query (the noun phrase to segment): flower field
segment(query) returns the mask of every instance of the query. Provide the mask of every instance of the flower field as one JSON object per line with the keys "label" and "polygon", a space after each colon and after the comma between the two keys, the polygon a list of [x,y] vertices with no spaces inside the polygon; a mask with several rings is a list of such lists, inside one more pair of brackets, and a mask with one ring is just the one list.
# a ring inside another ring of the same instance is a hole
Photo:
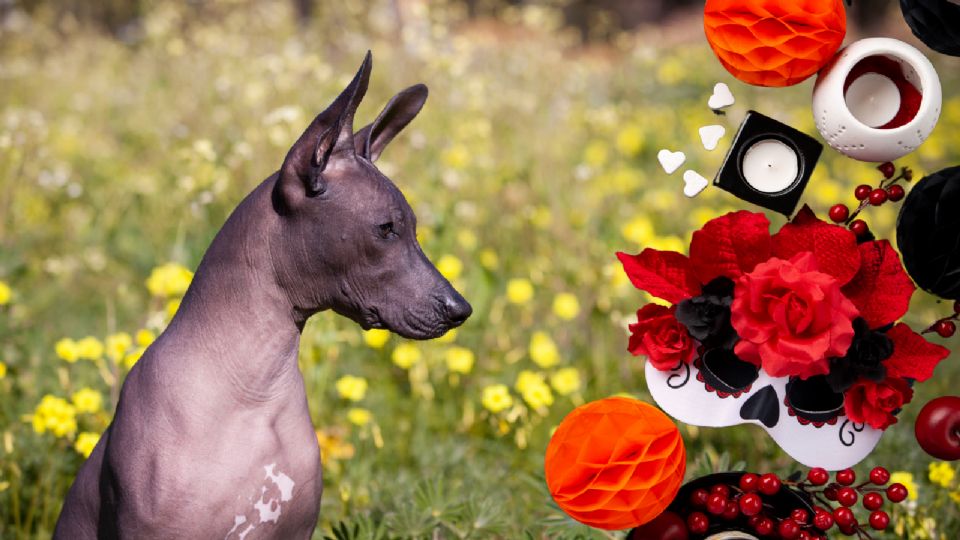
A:
{"label": "flower field", "polygon": [[[405,2],[400,24],[388,2],[324,9],[304,28],[294,24],[289,2],[233,2],[196,10],[161,3],[146,14],[141,33],[125,42],[66,21],[56,26],[14,11],[0,26],[0,539],[49,538],[66,491],[112,415],[124,376],[172,317],[209,242],[240,199],[279,166],[287,150],[311,119],[341,91],[369,48],[375,65],[357,127],[371,121],[394,92],[421,81],[431,89],[426,107],[377,163],[407,196],[419,220],[418,235],[427,255],[472,304],[475,312],[463,327],[431,342],[408,341],[325,312],[311,319],[304,330],[300,360],[323,460],[325,489],[316,538],[619,538],[624,535],[589,529],[569,519],[552,503],[544,481],[543,456],[553,428],[577,405],[621,392],[648,401],[642,359],[627,352],[627,326],[650,297],[631,286],[614,254],[650,247],[684,252],[694,231],[709,219],[748,206],[715,187],[688,200],[679,174],[666,175],[655,160],[660,148],[686,151],[687,165],[712,179],[731,137],[710,153],[699,142],[697,127],[720,122],[731,134],[750,108],[816,135],[809,105],[812,81],[790,89],[758,89],[738,83],[716,62],[704,39],[661,48],[656,30],[621,36],[605,49],[578,49],[553,10],[532,7],[507,11],[503,21],[466,21],[462,12],[442,2]],[[955,464],[934,461],[916,445],[912,422],[925,401],[958,390],[960,360],[954,352],[916,394],[872,454],[856,468],[859,475],[881,464],[911,491],[907,503],[896,508],[888,538],[949,539],[960,537],[960,481]],[[757,427],[710,429],[680,425],[689,457],[687,476],[734,468],[787,475],[799,467]],[[944,84],[944,111],[933,138],[897,165],[913,167],[918,177],[960,162],[960,62],[934,58]],[[834,203],[854,204],[853,187],[880,180],[876,169],[826,150],[803,198],[821,218]],[[920,291],[903,321],[920,331],[954,308]],[[877,236],[893,239],[898,205],[889,203],[862,214]],[[705,104],[717,81],[729,83],[738,103],[719,118]],[[930,339],[955,351],[957,340]]]}

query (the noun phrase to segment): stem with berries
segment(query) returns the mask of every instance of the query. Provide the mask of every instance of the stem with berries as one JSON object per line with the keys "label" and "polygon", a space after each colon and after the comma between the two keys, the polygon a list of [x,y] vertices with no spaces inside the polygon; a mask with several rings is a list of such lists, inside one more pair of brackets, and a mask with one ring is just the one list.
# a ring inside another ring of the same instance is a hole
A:
{"label": "stem with berries", "polygon": [[899,181],[911,182],[913,177],[913,171],[907,167],[902,168],[899,175],[895,176],[896,168],[892,162],[886,162],[877,167],[884,176],[877,188],[866,184],[859,185],[854,192],[855,198],[860,202],[857,208],[851,213],[848,207],[843,204],[837,204],[830,208],[829,216],[832,221],[846,226],[859,237],[863,237],[870,231],[865,221],[856,218],[868,206],[880,206],[887,202],[898,202],[904,198],[906,194],[903,186],[899,185]]}
{"label": "stem with berries", "polygon": [[950,338],[956,333],[957,327],[956,321],[960,321],[960,301],[956,301],[953,306],[954,312],[953,314],[938,320],[923,331],[922,334],[932,333],[934,332],[944,338]]}

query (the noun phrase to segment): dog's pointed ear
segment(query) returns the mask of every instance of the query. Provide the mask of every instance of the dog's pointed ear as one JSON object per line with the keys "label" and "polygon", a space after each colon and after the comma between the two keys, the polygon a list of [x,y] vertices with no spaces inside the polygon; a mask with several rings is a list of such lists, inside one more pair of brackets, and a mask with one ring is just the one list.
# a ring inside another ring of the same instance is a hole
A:
{"label": "dog's pointed ear", "polygon": [[330,106],[315,118],[290,149],[281,167],[278,185],[284,200],[289,202],[289,198],[299,193],[313,196],[325,192],[326,186],[322,173],[331,159],[336,155],[354,155],[353,117],[368,87],[372,63],[372,54],[368,51],[356,75]]}
{"label": "dog's pointed ear", "polygon": [[417,84],[402,91],[391,99],[373,123],[366,126],[354,135],[357,154],[366,158],[372,162],[377,160],[385,147],[421,110],[428,96],[428,88],[422,84]]}

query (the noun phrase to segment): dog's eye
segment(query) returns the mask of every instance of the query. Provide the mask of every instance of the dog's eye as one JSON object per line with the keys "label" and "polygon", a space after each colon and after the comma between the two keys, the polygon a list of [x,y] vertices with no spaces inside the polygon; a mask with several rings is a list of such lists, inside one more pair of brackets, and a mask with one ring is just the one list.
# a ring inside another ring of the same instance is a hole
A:
{"label": "dog's eye", "polygon": [[383,223],[378,226],[378,233],[380,237],[385,239],[391,237],[398,236],[394,228],[394,224],[392,221],[390,222]]}

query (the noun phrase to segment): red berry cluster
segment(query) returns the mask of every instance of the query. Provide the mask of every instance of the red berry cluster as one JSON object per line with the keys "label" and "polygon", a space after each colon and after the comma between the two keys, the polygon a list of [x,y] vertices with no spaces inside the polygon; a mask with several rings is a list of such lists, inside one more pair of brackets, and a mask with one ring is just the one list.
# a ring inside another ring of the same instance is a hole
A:
{"label": "red berry cluster", "polygon": [[733,521],[743,516],[747,517],[749,526],[760,536],[792,540],[826,540],[822,530],[817,530],[810,519],[809,512],[803,509],[795,509],[787,518],[776,518],[769,513],[771,506],[764,502],[763,497],[777,495],[785,483],[774,474],[769,473],[761,475],[749,473],[742,475],[736,488],[722,484],[716,484],[709,489],[696,489],[691,493],[689,502],[695,510],[687,516],[687,527],[690,532],[696,534],[706,534],[712,520]]}
{"label": "red berry cluster", "polygon": [[[870,528],[880,531],[887,529],[890,524],[889,514],[881,509],[886,499],[892,503],[899,503],[905,500],[908,494],[907,489],[902,484],[896,483],[887,486],[891,475],[884,467],[876,467],[870,472],[868,481],[855,485],[856,476],[853,470],[847,469],[837,472],[832,483],[830,479],[830,474],[823,468],[813,468],[808,472],[806,481],[797,483],[796,487],[812,496],[820,506],[815,507],[813,523],[817,529],[826,532],[836,525],[843,534],[864,539],[872,538],[867,531],[864,524],[859,522],[853,510],[858,501],[870,512],[867,522]],[[840,505],[834,508],[834,502]]]}
{"label": "red berry cluster", "polygon": [[942,318],[923,331],[923,334],[935,332],[943,338],[950,338],[957,332],[957,325],[955,321],[960,320],[960,301],[954,302],[953,309],[954,313],[952,315]]}
{"label": "red berry cluster", "polygon": [[878,167],[884,177],[877,188],[866,184],[858,185],[854,192],[855,198],[860,202],[858,207],[852,214],[847,206],[843,204],[837,204],[830,208],[829,217],[835,223],[847,225],[853,233],[860,237],[864,236],[869,232],[869,228],[865,221],[856,218],[868,205],[880,206],[887,202],[897,202],[903,199],[906,193],[904,189],[898,182],[902,180],[908,182],[912,180],[914,173],[907,167],[902,168],[900,174],[895,177],[896,168],[892,162],[885,162]]}

